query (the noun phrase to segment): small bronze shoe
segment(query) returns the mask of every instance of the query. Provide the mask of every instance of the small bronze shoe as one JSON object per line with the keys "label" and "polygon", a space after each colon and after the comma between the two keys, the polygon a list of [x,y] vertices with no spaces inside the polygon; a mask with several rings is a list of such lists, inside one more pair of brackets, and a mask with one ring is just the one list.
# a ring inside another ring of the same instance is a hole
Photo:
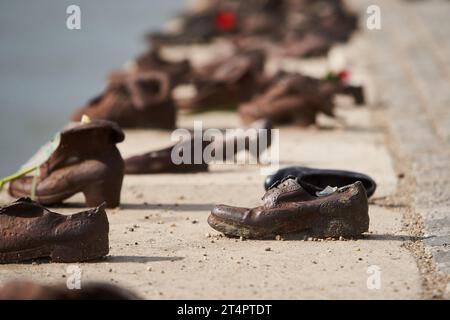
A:
{"label": "small bronze shoe", "polygon": [[19,280],[15,281],[9,282],[0,288],[0,300],[136,300],[140,299],[137,295],[121,287],[107,283],[97,282],[93,282],[83,283],[80,289],[73,290],[68,288],[66,283],[64,283],[53,285],[46,285],[28,281]]}
{"label": "small bronze shoe", "polygon": [[260,80],[264,66],[264,53],[258,49],[253,51],[245,52],[236,55],[231,58],[222,59],[196,70],[192,83],[196,93],[192,97],[179,99],[176,99],[177,108],[181,110],[192,111],[204,111],[224,108],[231,109],[236,109],[240,102],[249,100],[258,92]]}
{"label": "small bronze shoe", "polygon": [[244,123],[249,123],[261,119],[267,119],[272,121],[274,125],[293,124],[305,127],[316,123],[317,114],[321,113],[334,118],[334,107],[335,109],[334,97],[340,94],[352,96],[358,104],[364,102],[362,87],[353,87],[346,84],[340,79],[338,75],[331,75],[332,78],[318,79],[298,74],[287,74],[282,72],[265,81],[263,93],[249,101],[240,105],[238,111]]}
{"label": "small bronze shoe", "polygon": [[16,263],[41,258],[49,258],[54,262],[80,262],[105,257],[109,251],[109,242],[108,238],[109,226],[108,220],[103,206],[86,211],[71,215],[63,215],[52,212],[28,198],[21,198],[9,205],[0,208],[0,263]]}
{"label": "small bronze shoe", "polygon": [[79,109],[74,112],[71,117],[71,121],[80,121],[83,115],[87,115],[92,119],[101,119],[116,122],[121,128],[144,128],[173,129],[176,125],[176,118],[175,107],[171,95],[172,84],[169,75],[163,72],[153,71],[140,72],[128,71],[115,72],[110,74],[108,87],[103,93],[90,101],[86,106]]}
{"label": "small bronze shoe", "polygon": [[183,60],[179,62],[170,62],[163,59],[158,52],[158,51],[152,48],[143,54],[137,57],[135,61],[132,65],[132,70],[138,73],[155,72],[153,71],[160,72],[167,74],[173,87],[183,83],[188,82],[192,75],[191,65],[188,60]]}
{"label": "small bronze shoe", "polygon": [[[125,174],[145,174],[168,173],[191,173],[208,171],[208,164],[201,160],[199,164],[194,162],[195,139],[193,138],[163,149],[157,150],[134,156],[125,159]],[[186,151],[190,152],[189,163],[174,163],[172,160],[172,153],[176,151],[181,158]],[[207,144],[210,143],[200,142],[200,146],[202,153]],[[180,148],[177,151],[176,148]]]}
{"label": "small bronze shoe", "polygon": [[267,238],[294,233],[300,233],[316,237],[342,237],[357,236],[367,231],[369,226],[368,203],[365,191],[361,181],[341,188],[327,188],[318,193],[308,189],[300,184],[295,178],[288,178],[284,181],[267,191],[263,198],[264,205],[252,209],[220,205],[214,207],[208,219],[209,225],[216,230],[228,236],[250,238]]}
{"label": "small bronze shoe", "polygon": [[[233,147],[233,156],[241,151],[246,150],[259,161],[262,153],[272,144],[271,128],[271,122],[263,120],[251,124],[253,125],[241,130],[237,130],[227,138],[213,141],[204,141],[203,136],[197,137],[193,136],[167,148],[161,149],[130,157],[125,160],[125,174],[144,174],[167,173],[191,173],[208,171],[208,162],[204,160],[203,156],[206,148],[210,146],[211,157],[219,162],[226,161],[227,152],[226,151],[228,147]],[[249,129],[255,129],[255,136],[250,136],[245,132]],[[202,158],[196,161],[194,152],[198,151]],[[184,162],[174,161],[173,157],[174,155],[178,158],[182,158]],[[217,148],[221,148],[222,152],[216,152]],[[250,145],[257,146],[251,149]],[[260,139],[264,139],[263,143]],[[186,156],[183,152],[187,152]]]}
{"label": "small bronze shoe", "polygon": [[33,176],[28,175],[20,177],[11,181],[9,187],[9,194],[15,198],[34,196],[35,200],[44,205],[50,205],[57,204],[79,192],[84,193],[87,206],[94,207],[106,202],[107,207],[117,207],[120,203],[120,195],[124,171],[124,163],[116,144],[124,140],[124,135],[121,129],[113,122],[102,120],[97,120],[83,124],[78,124],[71,128],[62,131],[59,136],[59,143],[56,149],[51,155],[39,168],[39,175]]}
{"label": "small bronze shoe", "polygon": [[239,113],[244,123],[250,123],[260,119],[267,119],[272,121],[274,125],[291,124],[296,124],[303,127],[314,124],[318,113],[323,113],[334,117],[333,111],[334,107],[333,101],[333,97],[337,89],[332,82],[329,83],[321,80],[297,74],[291,74],[279,73],[265,85],[267,89],[261,94],[250,101],[239,106]]}

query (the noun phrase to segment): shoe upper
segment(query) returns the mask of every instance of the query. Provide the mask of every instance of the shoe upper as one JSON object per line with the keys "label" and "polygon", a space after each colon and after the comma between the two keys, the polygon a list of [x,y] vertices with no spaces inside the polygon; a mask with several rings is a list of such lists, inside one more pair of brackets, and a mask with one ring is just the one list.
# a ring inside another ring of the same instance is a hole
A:
{"label": "shoe upper", "polygon": [[374,193],[376,189],[376,182],[368,175],[357,172],[341,170],[320,169],[298,166],[294,166],[281,169],[266,178],[264,185],[265,189],[267,190],[275,183],[284,179],[289,176],[297,177],[302,183],[303,185],[308,184],[317,191],[323,190],[326,186],[333,186],[342,187],[346,185],[354,183],[357,181],[361,181],[367,193],[367,197],[371,197]]}
{"label": "shoe upper", "polygon": [[57,243],[62,245],[67,242],[74,242],[96,237],[107,236],[109,231],[108,219],[104,210],[104,205],[90,210],[70,215],[63,215],[56,213],[50,211],[44,207],[28,198],[21,198],[11,204],[0,208],[0,252],[18,251]]}

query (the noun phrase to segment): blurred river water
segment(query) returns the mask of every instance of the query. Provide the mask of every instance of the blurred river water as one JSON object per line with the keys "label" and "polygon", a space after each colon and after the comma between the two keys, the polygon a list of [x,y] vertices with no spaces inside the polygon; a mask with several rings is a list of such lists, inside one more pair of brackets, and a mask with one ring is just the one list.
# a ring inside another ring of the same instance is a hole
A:
{"label": "blurred river water", "polygon": [[[74,108],[84,105],[87,101],[98,94],[105,87],[105,78],[108,72],[117,68],[143,51],[146,47],[144,36],[146,32],[157,29],[183,8],[184,0],[134,0],[130,1],[110,0],[41,0],[37,1],[21,0],[0,0],[0,173],[0,177],[6,176],[16,170],[59,130],[64,126]],[[68,30],[66,26],[66,8],[73,4],[81,7],[81,30]]]}

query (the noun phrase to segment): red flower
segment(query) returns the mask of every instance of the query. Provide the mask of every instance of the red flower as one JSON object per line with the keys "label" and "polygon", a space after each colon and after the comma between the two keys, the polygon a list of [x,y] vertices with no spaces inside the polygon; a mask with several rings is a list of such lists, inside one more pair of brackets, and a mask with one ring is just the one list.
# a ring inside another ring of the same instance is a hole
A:
{"label": "red flower", "polygon": [[350,76],[350,72],[346,70],[345,70],[338,72],[338,76],[341,82],[347,82],[349,80]]}
{"label": "red flower", "polygon": [[215,22],[216,26],[216,28],[220,31],[225,32],[233,30],[236,26],[237,22],[237,18],[235,13],[231,11],[220,11],[216,16]]}

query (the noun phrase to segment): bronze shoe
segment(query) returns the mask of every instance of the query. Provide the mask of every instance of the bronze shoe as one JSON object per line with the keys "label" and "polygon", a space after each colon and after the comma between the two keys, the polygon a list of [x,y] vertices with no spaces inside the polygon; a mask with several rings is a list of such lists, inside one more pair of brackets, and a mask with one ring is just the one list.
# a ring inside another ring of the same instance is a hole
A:
{"label": "bronze shoe", "polygon": [[319,112],[334,118],[334,97],[339,94],[345,94],[353,96],[356,99],[363,99],[362,93],[357,90],[353,90],[337,78],[328,79],[318,79],[298,74],[292,74],[280,73],[267,81],[265,85],[266,88],[264,92],[250,101],[239,106],[239,113],[244,123],[249,123],[261,119],[267,119],[272,121],[275,125],[290,124],[294,124],[305,127],[316,123],[316,119]]}
{"label": "bronze shoe", "polygon": [[342,188],[328,188],[319,193],[310,190],[300,184],[296,179],[289,178],[267,191],[263,198],[264,205],[252,209],[220,205],[214,207],[208,219],[209,225],[216,230],[221,232],[228,236],[251,238],[265,238],[293,233],[302,233],[316,237],[340,237],[357,236],[368,230],[369,225],[368,204],[365,189],[360,181]]}
{"label": "bronze shoe", "polygon": [[83,283],[80,289],[68,289],[66,283],[54,285],[45,285],[27,281],[12,281],[0,288],[0,300],[137,300],[140,298],[133,293],[118,286],[106,283],[96,282]]}
{"label": "bronze shoe", "polygon": [[179,62],[173,62],[165,61],[160,55],[157,50],[152,48],[143,54],[136,58],[134,67],[136,72],[141,73],[150,72],[154,71],[161,72],[167,74],[171,82],[173,87],[177,86],[176,85],[188,82],[191,77],[192,72],[190,64],[188,60],[183,60]]}
{"label": "bronze shoe", "polygon": [[172,85],[170,81],[170,77],[166,73],[154,71],[138,72],[129,71],[113,72],[109,78],[109,83],[104,93],[93,99],[86,106],[79,109],[71,116],[71,120],[76,121],[80,121],[83,115],[87,115],[92,119],[100,119],[109,120],[117,123],[121,127],[133,128],[142,127],[148,128],[171,129],[175,128],[176,118],[175,107],[171,95]]}
{"label": "bronze shoe", "polygon": [[16,263],[39,258],[49,258],[54,262],[80,262],[100,258],[107,255],[109,251],[109,242],[108,238],[109,226],[108,220],[103,206],[68,216],[52,212],[28,198],[22,198],[9,205],[0,208],[0,263]]}
{"label": "bronze shoe", "polygon": [[28,176],[21,177],[12,181],[9,187],[9,194],[14,197],[26,197],[34,194],[35,200],[45,205],[57,204],[77,193],[83,192],[88,206],[97,206],[106,201],[107,207],[117,207],[120,203],[120,194],[124,171],[124,162],[115,144],[124,140],[124,135],[120,128],[113,122],[102,120],[98,120],[85,124],[78,124],[74,127],[61,132],[57,149],[50,156],[39,168],[40,173],[38,177]]}
{"label": "bronze shoe", "polygon": [[[145,153],[140,155],[133,156],[125,159],[125,174],[144,174],[167,173],[191,173],[208,171],[208,164],[201,159],[200,163],[194,163],[195,138],[192,138],[178,144],[162,149]],[[189,163],[181,163],[177,164],[172,161],[172,153],[177,151],[182,158],[184,151],[189,151],[190,155],[190,159]],[[201,141],[200,146],[202,153],[208,143]]]}
{"label": "bronze shoe", "polygon": [[193,81],[196,93],[193,97],[180,99],[175,100],[178,109],[190,111],[202,111],[225,108],[230,109],[236,109],[239,103],[246,101],[253,97],[259,89],[260,80],[264,66],[264,54],[261,50],[240,53],[230,58],[222,59],[200,69],[196,70]]}
{"label": "bronze shoe", "polygon": [[[195,133],[189,138],[167,148],[161,149],[130,157],[125,160],[125,174],[144,174],[167,173],[186,173],[203,172],[208,171],[208,163],[204,160],[203,155],[207,147],[211,147],[211,155],[215,160],[222,161],[226,160],[226,151],[228,147],[233,147],[233,156],[239,152],[245,150],[249,151],[259,161],[264,148],[270,147],[271,143],[271,122],[263,120],[255,122],[249,127],[239,132],[237,130],[235,135],[231,135],[228,139],[209,141],[204,141],[203,136],[195,137]],[[255,137],[246,135],[246,130],[251,128],[254,129],[264,129],[265,131],[259,132]],[[187,158],[188,162],[174,163],[172,157],[174,153],[184,160]],[[197,162],[193,153],[200,150],[202,157]],[[260,140],[263,136],[262,133],[266,133],[265,141],[266,145],[260,145]],[[255,148],[249,148],[252,143],[257,147]],[[217,148],[221,148],[222,152],[216,152]],[[184,152],[189,152],[184,158]]]}

